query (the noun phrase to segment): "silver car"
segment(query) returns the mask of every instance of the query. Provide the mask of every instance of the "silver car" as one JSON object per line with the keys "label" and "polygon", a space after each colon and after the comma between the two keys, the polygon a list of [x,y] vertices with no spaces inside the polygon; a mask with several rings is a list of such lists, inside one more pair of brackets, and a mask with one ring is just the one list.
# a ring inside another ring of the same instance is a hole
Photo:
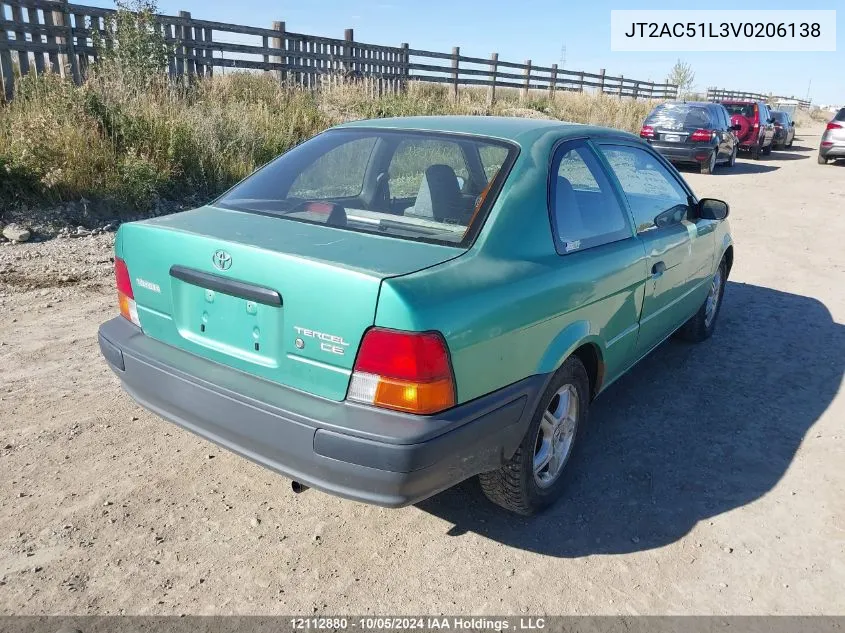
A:
{"label": "silver car", "polygon": [[841,159],[845,159],[845,108],[842,108],[828,124],[822,137],[819,149],[818,164],[826,164],[828,160]]}

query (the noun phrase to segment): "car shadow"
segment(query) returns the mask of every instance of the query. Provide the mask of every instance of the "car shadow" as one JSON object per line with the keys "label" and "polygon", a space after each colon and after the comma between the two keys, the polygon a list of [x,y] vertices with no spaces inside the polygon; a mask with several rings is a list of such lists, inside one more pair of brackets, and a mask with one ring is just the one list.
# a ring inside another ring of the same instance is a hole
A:
{"label": "car shadow", "polygon": [[765,157],[768,160],[798,160],[807,159],[811,157],[806,154],[799,154],[794,152],[783,150],[774,149],[771,154]]}
{"label": "car shadow", "polygon": [[[771,172],[780,169],[780,166],[762,164],[758,162],[748,162],[739,158],[732,168],[725,165],[717,165],[711,175],[722,176],[757,174]],[[700,173],[700,169],[696,166],[692,165],[676,165],[676,167],[682,174],[687,173]]]}
{"label": "car shadow", "polygon": [[567,558],[603,554],[621,554],[661,547],[681,539],[699,522],[743,506],[761,498],[777,484],[793,460],[800,443],[833,400],[842,381],[845,364],[845,326],[835,323],[826,306],[815,299],[748,284],[729,282],[718,328],[711,339],[698,346],[672,340],[661,346],[593,403],[588,431],[568,467],[572,469],[564,498],[541,515],[528,518],[511,514],[485,500],[474,478],[416,505],[419,509],[448,521],[450,536],[473,532],[505,545],[547,555]]}

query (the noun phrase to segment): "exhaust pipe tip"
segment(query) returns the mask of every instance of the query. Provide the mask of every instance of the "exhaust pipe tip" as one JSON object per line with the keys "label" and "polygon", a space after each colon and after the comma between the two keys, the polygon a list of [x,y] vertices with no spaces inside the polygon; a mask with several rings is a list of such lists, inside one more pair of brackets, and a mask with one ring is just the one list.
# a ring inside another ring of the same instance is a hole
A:
{"label": "exhaust pipe tip", "polygon": [[297,481],[292,481],[291,484],[292,491],[296,494],[299,494],[309,489],[309,487]]}

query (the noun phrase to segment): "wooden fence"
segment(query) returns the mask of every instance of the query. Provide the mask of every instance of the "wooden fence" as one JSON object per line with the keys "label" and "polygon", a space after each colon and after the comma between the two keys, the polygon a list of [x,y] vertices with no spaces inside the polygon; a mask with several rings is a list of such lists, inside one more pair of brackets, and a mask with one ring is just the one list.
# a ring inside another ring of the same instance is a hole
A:
{"label": "wooden fence", "polygon": [[[500,60],[495,52],[489,59],[461,55],[459,46],[447,53],[413,49],[406,43],[396,47],[368,44],[355,41],[352,29],[346,29],[343,40],[289,32],[283,22],[274,22],[271,29],[194,19],[186,10],[176,16],[156,15],[156,27],[170,46],[169,73],[174,77],[210,76],[215,70],[229,68],[270,72],[280,80],[309,88],[316,88],[328,82],[368,78],[378,92],[403,91],[410,80],[446,84],[456,97],[459,86],[486,86],[488,103],[494,103],[497,88],[517,88],[524,99],[534,90],[545,91],[552,96],[559,91],[596,91],[622,98],[673,99],[677,94],[677,86],[606,75],[604,69],[594,73],[534,65],[530,59],[521,64]],[[114,10],[74,4],[59,0],[0,0],[0,68],[6,99],[13,98],[15,73],[52,71],[82,82],[88,66],[97,56],[92,37],[98,31],[108,46],[112,35],[106,26]]]}
{"label": "wooden fence", "polygon": [[707,92],[707,100],[713,102],[718,102],[724,100],[736,99],[743,100],[758,100],[763,101],[768,104],[773,104],[782,101],[794,101],[798,108],[803,109],[809,109],[811,105],[810,101],[805,100],[794,97],[790,97],[767,95],[756,93],[732,91],[713,88],[709,88]]}

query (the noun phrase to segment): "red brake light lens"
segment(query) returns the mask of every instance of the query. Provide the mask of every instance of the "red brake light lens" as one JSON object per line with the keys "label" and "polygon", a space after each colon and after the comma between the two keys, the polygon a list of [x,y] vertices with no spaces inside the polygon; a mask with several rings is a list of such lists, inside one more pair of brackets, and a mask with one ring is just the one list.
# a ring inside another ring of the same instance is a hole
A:
{"label": "red brake light lens", "polygon": [[355,364],[348,392],[348,399],[381,407],[421,414],[432,414],[454,406],[455,402],[454,380],[449,359],[448,349],[442,336],[435,332],[406,332],[372,327],[364,336]]}
{"label": "red brake light lens", "polygon": [[831,122],[827,124],[826,129],[827,130],[842,129],[843,127],[842,125],[838,123]]}
{"label": "red brake light lens", "polygon": [[654,138],[655,134],[654,128],[651,126],[643,125],[640,134],[640,138]]}
{"label": "red brake light lens", "polygon": [[114,263],[117,290],[131,299],[134,299],[134,294],[132,288],[131,281],[127,267],[123,259],[115,258]]}
{"label": "red brake light lens", "polygon": [[120,312],[123,317],[140,327],[140,323],[130,277],[127,266],[123,260],[115,257],[115,269],[116,285]]}
{"label": "red brake light lens", "polygon": [[690,136],[688,140],[695,141],[710,141],[712,137],[712,132],[708,130],[702,129],[695,130]]}

